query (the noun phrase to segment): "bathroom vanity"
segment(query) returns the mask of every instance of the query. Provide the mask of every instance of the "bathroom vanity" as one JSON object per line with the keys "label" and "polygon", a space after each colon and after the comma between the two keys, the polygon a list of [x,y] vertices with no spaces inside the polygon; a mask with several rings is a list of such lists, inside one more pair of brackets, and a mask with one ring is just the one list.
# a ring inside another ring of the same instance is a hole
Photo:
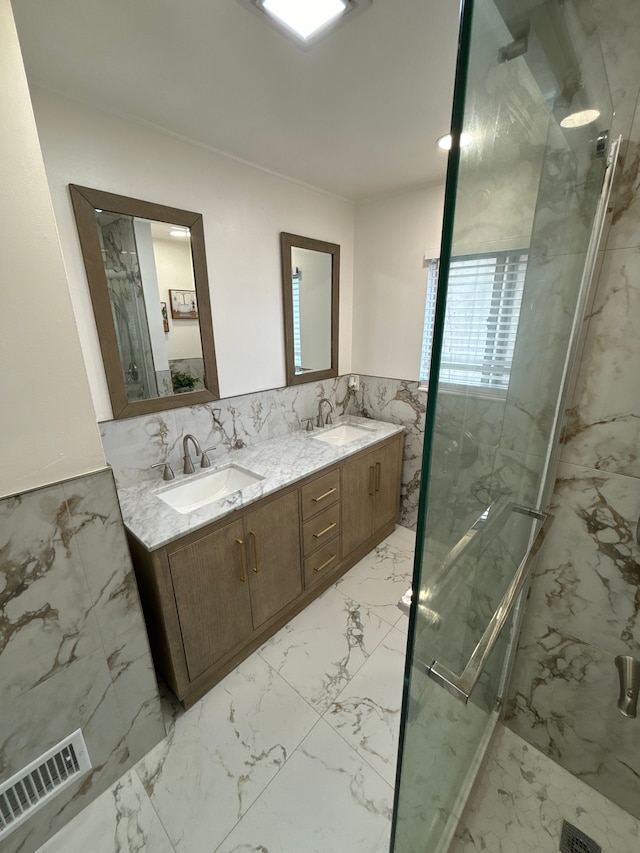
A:
{"label": "bathroom vanity", "polygon": [[[211,470],[186,477],[180,475],[171,484],[151,480],[122,490],[119,494],[156,669],[187,708],[393,531],[398,516],[403,437],[401,427],[361,418],[348,418],[325,430],[301,431],[239,450],[215,461]],[[228,475],[230,468],[253,476],[244,487],[190,510],[177,510],[168,503],[188,481],[194,494],[214,476]]]}

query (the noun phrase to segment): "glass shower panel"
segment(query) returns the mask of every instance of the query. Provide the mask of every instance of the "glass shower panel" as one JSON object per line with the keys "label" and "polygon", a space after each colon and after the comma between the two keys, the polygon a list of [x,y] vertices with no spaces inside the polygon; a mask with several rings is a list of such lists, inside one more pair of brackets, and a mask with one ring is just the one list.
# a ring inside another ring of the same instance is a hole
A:
{"label": "glass shower panel", "polygon": [[139,265],[133,216],[96,210],[96,218],[112,312],[127,394],[129,400],[145,399],[158,396],[158,391],[144,293]]}
{"label": "glass shower panel", "polygon": [[584,295],[583,273],[606,168],[606,132],[611,125],[612,109],[592,10],[586,0],[465,0],[463,13],[452,127],[455,142],[450,155],[429,384],[417,546],[392,847],[395,853],[444,853],[498,715],[514,604],[526,581],[544,514],[550,466],[576,315]]}

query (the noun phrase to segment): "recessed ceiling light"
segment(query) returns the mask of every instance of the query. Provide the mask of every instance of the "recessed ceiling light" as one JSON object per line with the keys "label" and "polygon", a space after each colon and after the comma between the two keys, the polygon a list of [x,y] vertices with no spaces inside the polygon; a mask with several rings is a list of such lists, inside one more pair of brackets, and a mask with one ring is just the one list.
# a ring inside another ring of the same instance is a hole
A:
{"label": "recessed ceiling light", "polygon": [[262,0],[262,6],[266,12],[279,20],[294,31],[300,38],[307,40],[320,30],[345,12],[347,5],[346,0]]}
{"label": "recessed ceiling light", "polygon": [[573,128],[585,126],[596,120],[600,115],[600,111],[596,109],[588,109],[586,110],[578,111],[570,114],[563,119],[562,119],[560,123],[563,128]]}
{"label": "recessed ceiling light", "polygon": [[189,236],[189,230],[181,228],[174,228],[170,230],[170,236],[177,237],[184,237]]}
{"label": "recessed ceiling light", "polygon": [[[452,146],[452,138],[451,134],[446,134],[436,140],[436,144],[443,150],[450,150]],[[460,136],[460,146],[463,147],[467,146],[472,141],[472,137],[470,134],[462,132]]]}
{"label": "recessed ceiling light", "polygon": [[241,5],[258,14],[273,27],[289,38],[304,51],[311,49],[314,45],[338,28],[345,22],[354,18],[370,6],[373,0],[237,0]]}

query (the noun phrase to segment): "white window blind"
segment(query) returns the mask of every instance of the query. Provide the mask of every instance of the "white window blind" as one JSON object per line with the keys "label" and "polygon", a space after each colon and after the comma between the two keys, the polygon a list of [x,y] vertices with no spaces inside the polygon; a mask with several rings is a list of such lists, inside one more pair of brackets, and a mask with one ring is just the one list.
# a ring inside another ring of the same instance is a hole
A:
{"label": "white window blind", "polygon": [[[493,391],[507,391],[518,325],[528,254],[525,250],[453,257],[450,268],[440,378],[440,382],[483,388]],[[426,383],[429,377],[438,273],[438,259],[429,261],[420,379]]]}
{"label": "white window blind", "polygon": [[293,324],[294,365],[294,368],[302,368],[301,346],[300,323],[300,293],[299,291],[301,275],[297,267],[293,272],[292,277]]}

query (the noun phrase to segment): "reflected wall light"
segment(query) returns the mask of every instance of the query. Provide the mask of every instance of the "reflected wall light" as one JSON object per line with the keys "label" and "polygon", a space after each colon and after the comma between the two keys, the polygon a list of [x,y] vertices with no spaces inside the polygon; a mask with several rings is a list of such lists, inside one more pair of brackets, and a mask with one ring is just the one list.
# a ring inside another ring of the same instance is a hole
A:
{"label": "reflected wall light", "polygon": [[[444,150],[450,150],[452,146],[452,134],[445,134],[437,139],[436,143],[438,147]],[[469,134],[464,132],[460,134],[460,146],[464,147],[470,144],[472,140],[472,136]]]}
{"label": "reflected wall light", "polygon": [[587,109],[575,112],[568,115],[563,118],[560,123],[563,128],[573,128],[582,127],[592,123],[600,116],[600,111],[596,109]]}

